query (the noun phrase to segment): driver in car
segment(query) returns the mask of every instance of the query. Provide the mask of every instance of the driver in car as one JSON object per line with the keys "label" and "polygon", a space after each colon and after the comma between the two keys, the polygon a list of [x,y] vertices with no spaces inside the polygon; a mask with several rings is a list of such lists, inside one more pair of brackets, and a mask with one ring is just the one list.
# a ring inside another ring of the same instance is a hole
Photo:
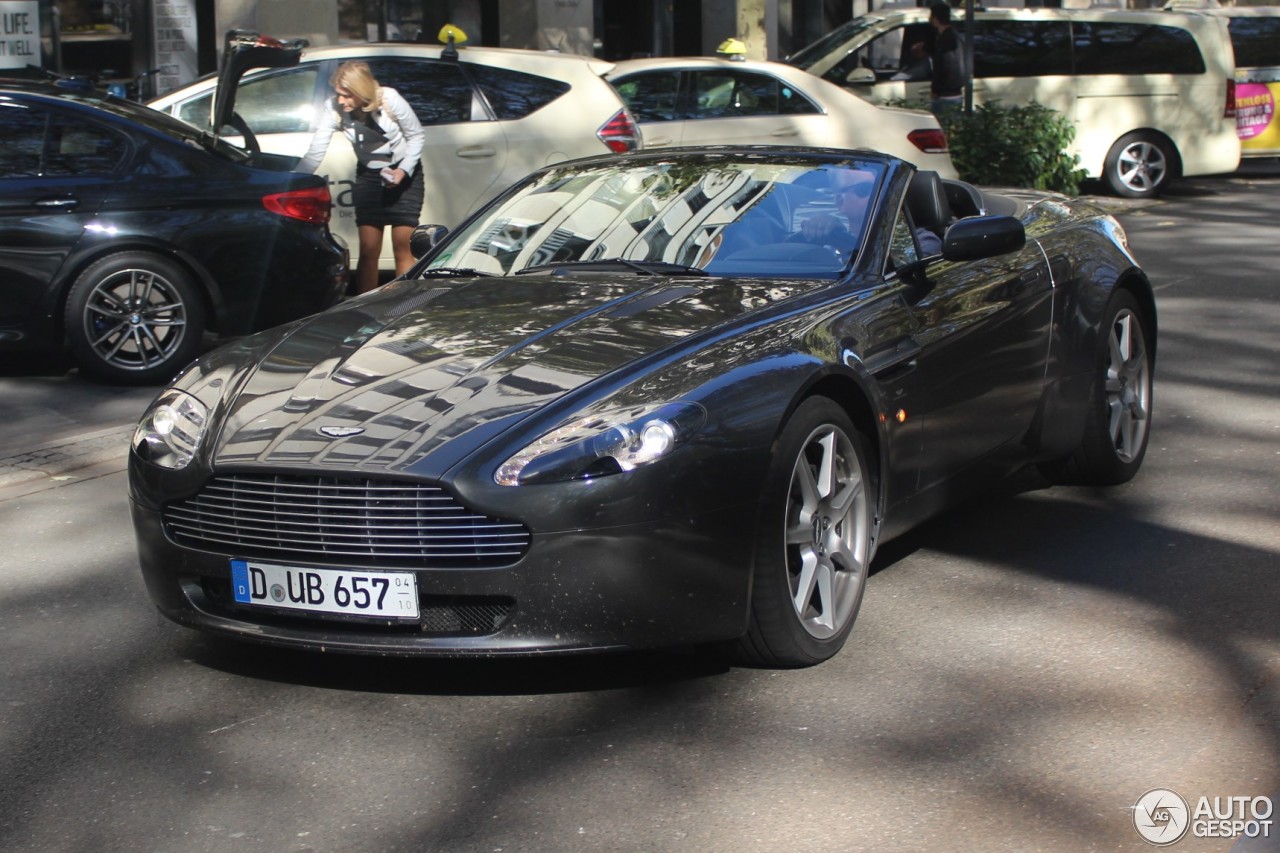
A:
{"label": "driver in car", "polygon": [[[848,223],[830,214],[817,214],[804,221],[796,239],[829,246],[843,255],[849,255],[856,247],[856,242],[863,229],[864,221],[876,183],[875,176],[870,172],[852,169],[840,169],[831,175],[835,207]],[[916,228],[916,235],[923,257],[941,253],[941,239],[926,228]]]}

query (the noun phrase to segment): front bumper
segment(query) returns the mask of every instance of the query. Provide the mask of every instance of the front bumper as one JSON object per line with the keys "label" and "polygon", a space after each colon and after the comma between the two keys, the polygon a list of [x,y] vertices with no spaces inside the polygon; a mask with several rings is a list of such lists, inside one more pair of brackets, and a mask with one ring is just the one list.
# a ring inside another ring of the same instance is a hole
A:
{"label": "front bumper", "polygon": [[[204,552],[176,545],[166,537],[159,513],[134,501],[131,505],[143,575],[150,597],[165,616],[187,627],[250,641],[328,651],[390,655],[481,656],[676,646],[736,638],[746,631],[754,519],[745,517],[741,508],[625,526],[535,534],[520,562],[500,569],[415,569],[423,616],[417,623],[391,624],[284,613],[233,603],[230,594],[230,559],[244,555]],[[300,567],[360,569],[358,565],[316,562]]]}

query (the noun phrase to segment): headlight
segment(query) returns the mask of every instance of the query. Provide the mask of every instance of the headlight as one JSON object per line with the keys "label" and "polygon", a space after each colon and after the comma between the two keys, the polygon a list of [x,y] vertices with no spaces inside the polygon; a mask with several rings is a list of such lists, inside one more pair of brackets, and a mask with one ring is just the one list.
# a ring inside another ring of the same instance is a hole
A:
{"label": "headlight", "polygon": [[671,403],[617,410],[581,418],[547,433],[503,463],[495,474],[495,483],[510,486],[591,478],[629,471],[665,457],[695,434],[705,422],[705,413],[701,406],[691,403]]}
{"label": "headlight", "polygon": [[194,397],[184,392],[172,389],[163,393],[147,412],[134,433],[133,449],[142,459],[164,468],[184,469],[192,460],[203,438],[209,419],[209,409]]}

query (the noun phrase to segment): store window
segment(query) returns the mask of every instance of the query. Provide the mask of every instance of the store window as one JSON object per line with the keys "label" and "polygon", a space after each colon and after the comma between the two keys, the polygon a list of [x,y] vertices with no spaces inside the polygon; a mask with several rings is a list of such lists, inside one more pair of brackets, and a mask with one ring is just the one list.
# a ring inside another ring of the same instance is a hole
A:
{"label": "store window", "polygon": [[130,78],[133,74],[132,10],[130,0],[59,0],[57,20],[61,23],[59,34],[62,72],[70,74],[88,74],[104,80]]}

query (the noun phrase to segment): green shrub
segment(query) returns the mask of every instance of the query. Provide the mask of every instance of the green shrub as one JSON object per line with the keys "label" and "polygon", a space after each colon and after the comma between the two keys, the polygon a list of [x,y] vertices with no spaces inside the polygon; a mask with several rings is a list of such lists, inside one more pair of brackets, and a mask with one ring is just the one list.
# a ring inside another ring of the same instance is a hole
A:
{"label": "green shrub", "polygon": [[970,115],[957,108],[946,112],[938,119],[948,139],[952,160],[961,178],[972,183],[987,186],[1013,186],[1055,191],[1070,195],[1077,195],[1086,172],[1079,168],[1079,156],[1066,152],[1075,135],[1074,125],[1061,114],[1034,101],[1026,106],[1005,107],[997,103],[978,105]]}

